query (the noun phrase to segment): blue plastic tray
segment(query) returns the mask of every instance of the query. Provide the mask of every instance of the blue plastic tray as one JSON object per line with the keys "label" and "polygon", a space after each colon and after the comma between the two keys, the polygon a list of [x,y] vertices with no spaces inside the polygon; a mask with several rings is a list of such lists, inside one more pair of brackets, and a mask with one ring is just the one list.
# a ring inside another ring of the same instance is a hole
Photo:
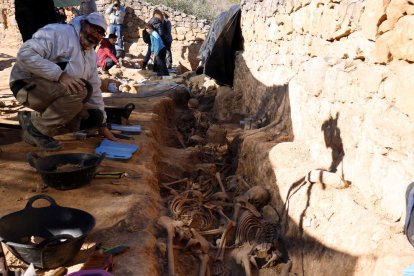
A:
{"label": "blue plastic tray", "polygon": [[127,160],[131,158],[133,153],[137,151],[139,147],[137,146],[139,145],[131,144],[124,144],[108,140],[109,139],[104,139],[100,145],[96,148],[95,152],[98,154],[107,153],[106,158],[123,160]]}
{"label": "blue plastic tray", "polygon": [[113,130],[117,130],[125,133],[138,134],[141,132],[141,126],[139,125],[127,125],[111,124],[111,129]]}

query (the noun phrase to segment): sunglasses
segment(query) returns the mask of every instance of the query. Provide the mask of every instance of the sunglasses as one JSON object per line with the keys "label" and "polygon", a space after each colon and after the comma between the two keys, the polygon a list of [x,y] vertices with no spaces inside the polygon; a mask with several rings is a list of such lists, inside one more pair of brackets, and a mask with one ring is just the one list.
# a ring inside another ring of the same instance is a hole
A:
{"label": "sunglasses", "polygon": [[87,31],[91,34],[95,36],[98,35],[104,37],[106,35],[106,31],[102,28],[98,26],[91,24],[88,22],[87,23],[88,27],[93,31]]}

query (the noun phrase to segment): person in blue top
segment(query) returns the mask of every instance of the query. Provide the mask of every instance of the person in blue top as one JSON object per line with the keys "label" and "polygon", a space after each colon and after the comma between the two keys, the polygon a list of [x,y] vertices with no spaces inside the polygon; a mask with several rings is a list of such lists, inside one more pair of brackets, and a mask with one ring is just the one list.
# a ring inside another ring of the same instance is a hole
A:
{"label": "person in blue top", "polygon": [[158,73],[156,74],[159,76],[168,76],[169,74],[166,64],[166,48],[161,37],[155,29],[153,25],[148,23],[146,25],[146,29],[149,34],[150,34],[151,46],[151,52],[153,53],[154,57],[154,71]]}

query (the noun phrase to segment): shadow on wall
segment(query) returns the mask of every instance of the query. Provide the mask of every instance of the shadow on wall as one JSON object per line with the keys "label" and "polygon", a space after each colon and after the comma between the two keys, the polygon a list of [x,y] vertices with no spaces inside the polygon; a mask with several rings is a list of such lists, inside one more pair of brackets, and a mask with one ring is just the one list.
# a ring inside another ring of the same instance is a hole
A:
{"label": "shadow on wall", "polygon": [[[257,120],[259,128],[247,131],[241,138],[240,153],[238,164],[238,173],[245,176],[252,185],[271,187],[272,205],[277,211],[281,225],[284,230],[282,234],[284,238],[288,253],[293,265],[292,271],[300,275],[351,275],[355,272],[356,263],[358,258],[343,252],[330,248],[308,235],[304,229],[304,221],[314,186],[313,184],[305,181],[305,177],[299,179],[290,185],[286,198],[282,198],[277,183],[274,172],[269,160],[269,152],[277,144],[284,142],[292,142],[294,138],[291,119],[291,111],[288,84],[284,85],[267,86],[254,77],[242,56],[238,55],[236,62],[235,88],[243,91],[243,102],[252,108],[245,111]],[[325,135],[326,146],[332,148],[333,159],[331,169],[336,169],[343,157],[343,147],[337,122],[339,115],[337,114],[335,118],[331,118],[323,124],[322,129]],[[295,204],[292,197],[300,190],[302,195],[304,188],[306,192],[306,203],[300,213],[299,223],[295,222],[289,215],[289,208]],[[260,275],[276,275],[270,270],[260,271]]]}
{"label": "shadow on wall", "polygon": [[[322,124],[321,129],[323,131],[324,135],[325,144],[327,148],[331,148],[332,152],[332,163],[330,167],[329,166],[329,171],[336,172],[340,163],[341,163],[345,155],[342,142],[340,130],[338,127],[338,123],[339,113],[336,113],[335,119],[331,117]],[[341,177],[344,178],[342,169],[341,171]]]}

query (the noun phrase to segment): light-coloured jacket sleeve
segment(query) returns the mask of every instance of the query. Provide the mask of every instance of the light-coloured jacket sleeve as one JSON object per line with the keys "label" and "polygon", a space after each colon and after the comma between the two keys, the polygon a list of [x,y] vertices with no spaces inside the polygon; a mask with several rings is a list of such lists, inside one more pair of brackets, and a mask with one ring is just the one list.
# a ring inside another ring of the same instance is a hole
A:
{"label": "light-coloured jacket sleeve", "polygon": [[60,33],[52,31],[45,32],[44,30],[40,29],[33,38],[25,42],[20,49],[17,55],[17,60],[19,61],[22,68],[40,77],[47,79],[51,81],[58,81],[59,77],[63,72],[57,64],[52,61],[48,60],[49,57],[54,56],[59,56],[59,47],[54,46],[54,42],[60,40]]}
{"label": "light-coloured jacket sleeve", "polygon": [[113,4],[112,4],[106,9],[106,13],[109,14],[109,22],[112,24],[123,24],[124,19],[126,12],[126,10],[124,6],[119,6],[117,10],[113,9]]}
{"label": "light-coloured jacket sleeve", "polygon": [[106,14],[110,14],[111,13],[113,8],[113,4],[110,4],[106,10]]}

